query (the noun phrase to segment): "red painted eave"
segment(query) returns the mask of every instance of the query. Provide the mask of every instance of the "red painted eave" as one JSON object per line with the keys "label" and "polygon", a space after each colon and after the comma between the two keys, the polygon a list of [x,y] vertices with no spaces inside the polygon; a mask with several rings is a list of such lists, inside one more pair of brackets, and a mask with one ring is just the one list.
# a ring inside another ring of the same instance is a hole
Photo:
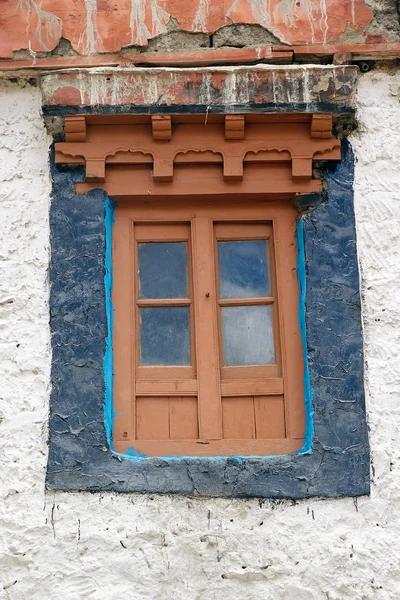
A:
{"label": "red painted eave", "polygon": [[321,59],[333,59],[335,54],[344,53],[351,55],[351,60],[379,60],[400,58],[400,43],[378,43],[371,44],[308,45],[304,46],[278,46],[258,48],[226,49],[205,50],[192,52],[153,52],[130,55],[112,54],[101,54],[90,56],[62,57],[53,57],[34,59],[22,59],[0,60],[0,71],[13,71],[29,69],[44,70],[77,68],[129,66],[145,66],[178,67],[253,64],[260,63],[285,64],[314,57]]}
{"label": "red painted eave", "polygon": [[92,56],[60,57],[54,57],[35,59],[0,60],[0,70],[5,71],[23,69],[34,69],[43,70],[63,68],[87,68],[104,66],[108,67],[121,66],[206,66],[237,64],[252,64],[264,62],[279,63],[292,63],[293,53],[291,48],[282,47],[277,50],[271,47],[263,47],[261,48],[224,49],[206,50],[191,52],[153,52],[130,55],[112,54],[100,54]]}

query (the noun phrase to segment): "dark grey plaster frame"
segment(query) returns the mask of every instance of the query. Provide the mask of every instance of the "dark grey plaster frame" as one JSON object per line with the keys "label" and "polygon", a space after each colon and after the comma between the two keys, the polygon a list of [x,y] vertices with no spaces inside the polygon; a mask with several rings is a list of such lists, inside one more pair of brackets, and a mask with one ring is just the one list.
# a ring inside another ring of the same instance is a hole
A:
{"label": "dark grey plaster frame", "polygon": [[359,283],[353,203],[353,154],[348,143],[343,141],[343,157],[340,164],[325,169],[326,194],[319,198],[303,219],[307,278],[306,310],[308,359],[314,398],[314,447],[310,454],[253,459],[193,460],[167,460],[151,458],[138,462],[118,458],[108,447],[104,425],[104,400],[103,361],[107,331],[104,284],[105,261],[104,194],[99,189],[82,196],[74,193],[74,182],[82,179],[82,170],[53,167],[53,195],[51,207],[51,277],[52,387],[50,417],[50,449],[46,481],[47,489],[163,493],[179,493],[189,495],[276,498],[301,498],[315,496],[353,496],[369,494],[369,451],[364,402],[362,337],[360,313]]}

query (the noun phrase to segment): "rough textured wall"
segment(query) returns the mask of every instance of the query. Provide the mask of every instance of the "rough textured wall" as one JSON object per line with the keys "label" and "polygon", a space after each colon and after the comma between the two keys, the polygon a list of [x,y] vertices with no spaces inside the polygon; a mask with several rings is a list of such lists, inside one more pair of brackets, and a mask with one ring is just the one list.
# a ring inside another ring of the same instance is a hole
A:
{"label": "rough textured wall", "polygon": [[118,52],[122,47],[146,46],[151,39],[151,50],[193,49],[206,47],[268,45],[272,43],[297,44],[340,42],[348,41],[354,43],[391,41],[400,39],[396,0],[271,0],[115,0],[111,2],[99,0],[8,0],[4,3],[0,20],[2,35],[0,39],[0,57],[7,57],[22,49],[45,53],[56,49],[56,54],[91,54],[103,52]]}
{"label": "rough textured wall", "polygon": [[0,392],[0,600],[106,600],[124,596],[132,600],[217,600],[255,600],[398,600],[400,583],[399,452],[400,305],[398,301],[400,274],[400,159],[398,133],[400,125],[399,76],[371,72],[361,80],[359,91],[359,131],[351,138],[358,160],[356,167],[356,213],[363,282],[367,399],[373,461],[371,497],[358,499],[260,503],[256,501],[132,495],[44,493],[50,362],[47,307],[48,227],[47,220],[50,191],[47,162],[48,141],[40,118],[40,94],[35,88],[21,88],[14,84],[1,87],[0,154],[3,180],[0,185],[0,217],[2,222],[0,320],[2,330]]}

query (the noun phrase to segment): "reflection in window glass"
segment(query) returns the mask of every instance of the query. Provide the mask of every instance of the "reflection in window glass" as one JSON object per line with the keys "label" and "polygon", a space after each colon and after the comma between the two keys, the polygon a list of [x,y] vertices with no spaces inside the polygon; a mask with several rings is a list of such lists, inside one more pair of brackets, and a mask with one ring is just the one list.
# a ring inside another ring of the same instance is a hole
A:
{"label": "reflection in window glass", "polygon": [[187,242],[151,242],[139,244],[138,257],[139,255],[139,278],[140,282],[139,297],[145,299],[188,298]]}
{"label": "reflection in window glass", "polygon": [[270,295],[270,281],[268,269],[268,249],[267,240],[248,240],[244,241],[222,241],[218,242],[218,247],[220,282],[220,297],[224,299],[231,298],[265,297]]}
{"label": "reflection in window glass", "polygon": [[258,305],[254,306],[222,307],[223,354],[223,362],[225,366],[236,366],[270,364],[275,364],[272,316],[272,306]]}
{"label": "reflection in window glass", "polygon": [[189,324],[190,314],[189,307],[148,307],[140,309],[140,339],[141,359],[140,361],[142,365],[162,365],[167,366],[178,365],[176,366],[190,365],[190,329]]}

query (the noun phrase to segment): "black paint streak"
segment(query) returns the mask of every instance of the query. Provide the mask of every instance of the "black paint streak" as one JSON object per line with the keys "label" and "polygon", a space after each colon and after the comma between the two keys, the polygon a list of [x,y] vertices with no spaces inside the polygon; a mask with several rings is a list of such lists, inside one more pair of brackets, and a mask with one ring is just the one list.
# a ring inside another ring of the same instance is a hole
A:
{"label": "black paint streak", "polygon": [[312,104],[301,103],[299,104],[286,104],[282,105],[273,103],[224,104],[213,104],[209,106],[200,104],[180,105],[159,104],[148,106],[124,105],[117,106],[111,105],[66,106],[60,105],[43,105],[42,109],[45,116],[64,116],[79,114],[93,114],[97,115],[108,114],[158,114],[162,113],[173,114],[196,114],[269,113],[291,113],[295,112],[320,113],[332,113],[340,115],[354,115],[355,111],[351,105],[329,102],[329,97],[326,102],[320,102]]}
{"label": "black paint streak", "polygon": [[202,459],[173,461],[151,458],[138,462],[118,459],[108,448],[104,427],[103,404],[104,399],[103,366],[106,331],[104,288],[104,258],[105,244],[103,192],[97,189],[83,196],[74,193],[74,182],[83,179],[81,169],[53,168],[53,197],[51,207],[51,296],[50,303],[53,359],[50,422],[50,449],[46,481],[47,489],[161,493],[177,493],[189,495],[273,498],[300,498],[316,496],[357,496],[369,493],[369,452],[364,403],[362,340],[358,272],[353,205],[353,156],[349,144],[344,141],[342,163],[325,170],[326,195],[313,204],[304,221],[307,270],[307,326],[308,354],[314,398],[315,449],[308,455],[291,455],[262,459],[229,459],[213,461]]}

